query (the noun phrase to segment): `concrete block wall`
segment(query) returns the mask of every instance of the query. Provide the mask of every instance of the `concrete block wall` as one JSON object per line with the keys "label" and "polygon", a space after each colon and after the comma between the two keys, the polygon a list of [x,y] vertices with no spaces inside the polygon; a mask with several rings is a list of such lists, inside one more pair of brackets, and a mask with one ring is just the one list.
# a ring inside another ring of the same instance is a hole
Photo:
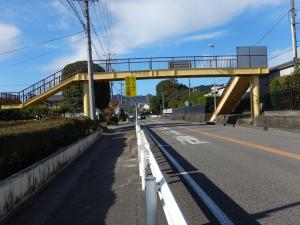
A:
{"label": "concrete block wall", "polygon": [[194,122],[205,123],[207,120],[207,115],[205,114],[186,114],[188,115],[180,114],[164,114],[163,118],[175,120],[184,120]]}
{"label": "concrete block wall", "polygon": [[291,130],[300,130],[300,111],[288,111],[284,112],[282,111],[278,111],[276,112],[268,112],[263,116],[259,116],[256,120],[256,122],[257,126],[269,128],[273,128]]}
{"label": "concrete block wall", "polygon": [[64,166],[68,164],[76,158],[82,153],[90,147],[102,135],[102,131],[98,131],[57,152],[21,171],[16,174],[11,176],[0,182],[0,221],[4,218],[19,205],[26,200],[34,195],[47,181],[58,173]]}

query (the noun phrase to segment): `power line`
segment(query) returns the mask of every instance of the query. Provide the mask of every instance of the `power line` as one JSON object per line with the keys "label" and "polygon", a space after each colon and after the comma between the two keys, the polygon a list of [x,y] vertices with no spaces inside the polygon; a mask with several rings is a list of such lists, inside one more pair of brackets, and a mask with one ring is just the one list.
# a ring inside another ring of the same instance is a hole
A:
{"label": "power line", "polygon": [[8,65],[4,67],[0,67],[0,70],[6,70],[10,68],[15,66],[16,65],[22,64],[32,60],[34,60],[38,58],[40,58],[44,56],[49,55],[66,48],[70,46],[68,45],[64,45],[66,46],[63,46],[54,50],[50,51],[47,52],[39,55],[34,56],[30,58],[28,58],[24,60],[19,61],[13,64]]}
{"label": "power line", "polygon": [[[105,0],[102,1],[104,2],[100,1],[96,2],[99,4],[94,4],[94,9],[96,16],[97,20],[98,19],[100,27],[102,27],[102,30],[104,30],[103,35],[103,40],[107,41],[106,42],[106,46],[108,47],[108,55],[110,51],[109,49],[114,49],[114,44],[115,46],[112,30],[112,18],[110,9],[110,5],[109,1]],[[98,9],[97,11],[96,7],[97,5]]]}
{"label": "power line", "polygon": [[94,6],[93,8],[96,18],[97,19],[100,30],[101,31],[103,35],[101,35],[102,38],[105,43],[106,41],[106,46],[110,46],[109,39],[107,32],[107,30],[105,29],[107,29],[103,19],[101,19],[101,13],[99,16],[98,10],[96,8],[95,1],[93,5]]}
{"label": "power line", "polygon": [[110,48],[111,46],[111,42],[113,38],[111,31],[112,25],[112,21],[110,9],[110,2],[107,0],[103,0],[104,2],[104,6],[103,6],[106,16],[107,17],[105,17],[107,21],[108,27],[107,33],[109,34],[110,38]]}
{"label": "power line", "polygon": [[281,16],[279,18],[270,28],[271,29],[268,29],[266,33],[259,39],[258,40],[255,44],[256,45],[266,38],[282,21],[288,14],[290,12],[288,11],[286,12]]}
{"label": "power line", "polygon": [[68,0],[67,1],[67,2],[70,7],[71,8],[66,7],[67,9],[68,10],[74,12],[70,14],[74,14],[77,19],[78,19],[80,23],[83,27],[84,29],[85,27],[84,20],[82,18],[75,5],[72,1]]}
{"label": "power line", "polygon": [[66,35],[52,39],[45,41],[33,44],[26,46],[20,48],[7,51],[1,52],[0,51],[0,55],[3,55],[12,53],[25,50],[36,46],[40,46],[45,44],[59,40],[69,37],[77,35],[82,33],[85,31],[81,31],[79,32],[78,32]]}
{"label": "power line", "polygon": [[[91,20],[90,22],[92,30],[94,33],[96,37],[103,52],[105,55],[105,50],[101,41],[92,22]],[[99,59],[101,58],[99,52],[97,50],[96,45],[92,42],[94,41],[91,41],[95,51]],[[83,5],[82,4],[84,3],[79,2],[80,10],[81,8],[82,13],[84,13]]]}
{"label": "power line", "polygon": [[[97,39],[104,54],[106,53],[101,41],[96,31],[92,22],[91,21],[91,25],[92,29],[95,34]],[[100,60],[101,57],[98,56]]]}
{"label": "power line", "polygon": [[268,59],[268,61],[270,61],[280,56],[289,52],[293,50],[291,47],[290,49],[289,49],[274,56]]}

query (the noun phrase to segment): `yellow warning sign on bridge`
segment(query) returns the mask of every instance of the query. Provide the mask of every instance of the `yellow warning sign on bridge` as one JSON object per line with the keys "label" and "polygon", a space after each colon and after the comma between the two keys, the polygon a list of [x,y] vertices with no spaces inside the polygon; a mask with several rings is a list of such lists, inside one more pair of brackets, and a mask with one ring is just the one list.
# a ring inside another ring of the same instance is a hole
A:
{"label": "yellow warning sign on bridge", "polygon": [[130,96],[131,97],[136,96],[136,77],[134,76],[127,76],[126,78],[125,76],[126,86],[126,96]]}

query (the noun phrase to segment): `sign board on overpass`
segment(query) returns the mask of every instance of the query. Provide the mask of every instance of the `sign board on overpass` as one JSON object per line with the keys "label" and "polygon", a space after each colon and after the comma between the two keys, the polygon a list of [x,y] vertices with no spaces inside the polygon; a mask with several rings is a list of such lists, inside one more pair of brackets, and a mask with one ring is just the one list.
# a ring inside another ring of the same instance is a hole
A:
{"label": "sign board on overpass", "polygon": [[126,96],[130,96],[131,97],[136,96],[136,77],[134,76],[127,76],[126,78],[125,76],[126,86]]}

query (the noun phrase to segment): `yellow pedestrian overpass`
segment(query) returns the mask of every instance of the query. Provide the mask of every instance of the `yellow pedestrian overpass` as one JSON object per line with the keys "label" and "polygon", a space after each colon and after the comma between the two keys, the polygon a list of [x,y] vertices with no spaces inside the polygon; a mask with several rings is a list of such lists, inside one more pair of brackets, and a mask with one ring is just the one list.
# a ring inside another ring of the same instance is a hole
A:
{"label": "yellow pedestrian overpass", "polygon": [[[267,55],[250,55],[249,53],[245,55],[227,56],[202,56],[180,57],[133,58],[129,59],[99,60],[93,62],[105,68],[106,72],[94,72],[94,81],[111,81],[124,80],[125,77],[135,75],[137,80],[144,79],[183,78],[224,77],[232,77],[227,86],[217,107],[210,120],[212,122],[216,120],[217,115],[230,114],[235,108],[245,93],[250,87],[252,116],[254,120],[260,113],[259,82],[259,77],[268,74],[268,68],[266,65]],[[87,73],[75,72],[68,79],[62,79],[62,71],[55,73],[19,92],[11,92],[1,93],[0,98],[6,100],[8,104],[0,106],[3,109],[19,109],[35,105],[76,83],[83,83],[83,89],[84,114],[89,116],[89,105],[88,78]],[[264,63],[258,62],[263,61]]]}

